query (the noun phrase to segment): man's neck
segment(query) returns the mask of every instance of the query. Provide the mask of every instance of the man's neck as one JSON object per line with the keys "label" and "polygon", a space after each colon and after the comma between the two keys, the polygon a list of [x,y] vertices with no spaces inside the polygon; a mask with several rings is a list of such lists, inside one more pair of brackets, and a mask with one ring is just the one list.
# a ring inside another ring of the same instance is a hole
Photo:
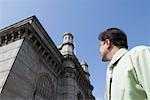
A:
{"label": "man's neck", "polygon": [[110,52],[110,61],[111,61],[113,57],[117,52],[117,50],[118,52],[120,48],[119,48],[115,46],[114,45]]}

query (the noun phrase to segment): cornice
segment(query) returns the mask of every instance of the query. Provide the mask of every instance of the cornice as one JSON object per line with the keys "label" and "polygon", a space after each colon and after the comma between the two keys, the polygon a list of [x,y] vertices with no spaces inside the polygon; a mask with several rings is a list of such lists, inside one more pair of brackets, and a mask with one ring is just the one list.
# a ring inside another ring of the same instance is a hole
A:
{"label": "cornice", "polygon": [[23,34],[27,31],[23,28],[21,27],[17,28],[4,32],[5,31],[2,32],[1,30],[0,35],[0,46],[2,46],[15,41],[17,40],[25,37],[25,34]]}
{"label": "cornice", "polygon": [[[35,16],[33,16],[31,17],[26,19],[12,25],[10,25],[10,26],[0,30],[0,46],[3,46],[20,39],[24,39],[30,42],[35,49],[35,50],[40,57],[48,66],[48,67],[52,67],[52,68],[57,74],[61,74],[60,73],[63,67],[62,66],[63,61],[63,57],[60,53],[55,45],[46,32]],[[38,33],[37,28],[41,28],[39,29],[43,31],[40,33]]]}

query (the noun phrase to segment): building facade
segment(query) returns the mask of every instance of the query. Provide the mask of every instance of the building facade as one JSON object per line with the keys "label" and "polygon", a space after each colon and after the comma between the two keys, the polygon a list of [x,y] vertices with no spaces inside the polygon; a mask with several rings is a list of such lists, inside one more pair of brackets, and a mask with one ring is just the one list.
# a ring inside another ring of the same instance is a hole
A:
{"label": "building facade", "polygon": [[0,30],[0,100],[95,100],[95,98],[92,94],[93,87],[91,84],[89,79],[90,75],[88,71],[88,67],[87,63],[83,61],[79,62],[74,52],[73,35],[67,31],[63,37],[63,42],[61,46],[56,46],[35,16],[33,16]]}

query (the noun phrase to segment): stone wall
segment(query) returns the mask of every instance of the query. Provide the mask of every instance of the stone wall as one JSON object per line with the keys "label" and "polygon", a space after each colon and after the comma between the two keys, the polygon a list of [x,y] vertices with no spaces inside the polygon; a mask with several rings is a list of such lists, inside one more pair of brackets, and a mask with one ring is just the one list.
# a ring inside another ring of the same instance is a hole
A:
{"label": "stone wall", "polygon": [[[36,87],[38,79],[43,75],[47,75],[48,76],[53,88],[53,89],[52,93],[55,94],[56,88],[57,82],[56,77],[52,71],[47,68],[47,65],[44,64],[34,49],[27,41],[24,41],[20,49],[16,59],[12,67],[11,71],[7,80],[5,84],[5,86],[2,92],[2,97],[1,95],[2,100],[29,100],[33,98],[33,95],[37,87]],[[54,97],[52,98],[57,98],[55,97],[57,96],[53,95]],[[54,85],[55,83],[55,87]],[[45,92],[44,90],[43,92]]]}

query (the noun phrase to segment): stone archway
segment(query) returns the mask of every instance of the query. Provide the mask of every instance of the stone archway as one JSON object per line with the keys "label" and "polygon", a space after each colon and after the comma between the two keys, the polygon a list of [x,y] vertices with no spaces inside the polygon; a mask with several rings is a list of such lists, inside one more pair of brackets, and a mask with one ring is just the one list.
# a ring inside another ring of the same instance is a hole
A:
{"label": "stone archway", "polygon": [[53,84],[48,74],[43,74],[45,75],[41,75],[38,79],[36,83],[35,89],[33,93],[33,100],[54,100],[54,91]]}

